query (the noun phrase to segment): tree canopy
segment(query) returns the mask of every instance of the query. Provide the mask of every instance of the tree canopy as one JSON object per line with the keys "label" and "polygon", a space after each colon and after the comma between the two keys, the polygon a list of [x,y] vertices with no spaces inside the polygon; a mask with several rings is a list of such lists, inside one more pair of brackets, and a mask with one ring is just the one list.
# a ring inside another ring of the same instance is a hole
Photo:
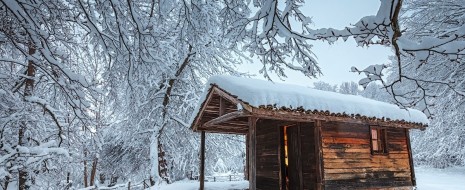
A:
{"label": "tree canopy", "polygon": [[[34,188],[61,189],[96,185],[98,181],[139,181],[149,178],[152,185],[160,181],[170,182],[184,178],[187,172],[196,172],[197,148],[197,136],[189,130],[186,123],[203,89],[202,85],[209,76],[225,73],[238,76],[248,76],[235,69],[242,63],[249,62],[252,55],[258,57],[262,66],[260,73],[267,79],[273,74],[286,77],[285,69],[297,70],[310,78],[317,78],[322,72],[311,48],[314,41],[334,42],[338,39],[347,40],[352,37],[359,46],[379,45],[392,47],[395,53],[390,65],[373,65],[366,68],[353,68],[352,71],[367,75],[358,83],[372,92],[382,89],[389,94],[393,102],[402,107],[416,107],[431,116],[436,113],[448,113],[454,109],[463,110],[465,92],[463,55],[465,47],[464,2],[460,0],[433,1],[419,0],[383,0],[376,15],[368,15],[353,25],[340,29],[312,27],[311,13],[303,12],[302,7],[306,2],[299,0],[280,1],[276,0],[233,1],[199,0],[122,1],[80,0],[6,0],[0,2],[0,181],[3,188],[16,183],[21,189]],[[243,163],[238,161],[242,158],[243,137],[231,137],[218,135],[206,144],[213,145],[223,142],[222,147],[227,153],[211,149],[213,163],[221,161],[227,165],[234,165],[233,170],[240,171]],[[432,125],[458,125],[464,118],[460,115],[440,115],[444,120],[435,120]],[[359,93],[354,83],[347,83],[340,86],[340,92],[352,94]],[[449,154],[451,162],[464,160],[463,154]],[[333,86],[320,84],[321,88],[336,90]],[[373,87],[373,81],[378,81],[381,87]],[[223,154],[234,155],[225,160]],[[461,146],[463,151],[463,141],[455,140]],[[212,163],[209,170],[216,170]]]}

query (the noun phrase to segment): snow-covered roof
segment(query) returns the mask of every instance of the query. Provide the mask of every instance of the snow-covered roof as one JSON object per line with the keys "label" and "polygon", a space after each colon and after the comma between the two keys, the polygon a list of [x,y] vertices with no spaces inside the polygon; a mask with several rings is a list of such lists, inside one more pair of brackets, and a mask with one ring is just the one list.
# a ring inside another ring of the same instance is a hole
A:
{"label": "snow-covered roof", "polygon": [[360,115],[368,117],[375,117],[379,119],[388,118],[393,121],[396,120],[414,123],[420,123],[424,125],[428,125],[429,121],[426,115],[419,110],[411,109],[402,109],[395,105],[366,98],[359,96],[342,94],[318,90],[306,87],[296,85],[275,83],[263,80],[228,76],[213,76],[208,81],[204,92],[191,120],[191,124],[197,116],[200,109],[207,96],[209,90],[213,84],[233,96],[237,96],[237,99],[253,107],[259,108],[263,106],[272,105],[276,108],[284,108],[309,110],[328,111],[335,114],[356,115]]}

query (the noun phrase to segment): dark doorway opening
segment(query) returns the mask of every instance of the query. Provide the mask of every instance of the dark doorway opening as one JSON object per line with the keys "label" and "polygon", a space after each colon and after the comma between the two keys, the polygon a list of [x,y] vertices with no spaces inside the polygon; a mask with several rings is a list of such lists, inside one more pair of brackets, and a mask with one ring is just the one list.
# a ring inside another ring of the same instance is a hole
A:
{"label": "dark doorway opening", "polygon": [[295,124],[286,125],[281,127],[282,142],[281,144],[284,148],[281,149],[282,161],[281,165],[282,167],[282,189],[293,190],[307,190],[314,189],[316,184],[316,170],[314,128],[313,123],[293,123]]}

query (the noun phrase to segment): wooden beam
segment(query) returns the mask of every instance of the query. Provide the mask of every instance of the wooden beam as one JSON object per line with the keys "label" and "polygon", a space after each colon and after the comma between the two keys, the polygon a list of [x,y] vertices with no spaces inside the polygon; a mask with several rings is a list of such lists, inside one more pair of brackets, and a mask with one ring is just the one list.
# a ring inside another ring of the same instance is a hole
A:
{"label": "wooden beam", "polygon": [[200,184],[200,190],[204,190],[205,174],[205,131],[202,131],[201,134],[201,139],[200,156],[200,174],[199,178]]}
{"label": "wooden beam", "polygon": [[226,92],[217,86],[215,86],[217,85],[213,86],[213,89],[215,93],[231,102],[234,104],[240,103],[239,102],[239,100],[235,97]]}
{"label": "wooden beam", "polygon": [[237,99],[237,98],[230,94],[225,91],[217,86],[214,86],[214,89],[213,89],[215,93],[228,100],[234,104],[241,104],[244,110],[250,111],[248,112],[252,111],[252,107],[246,103],[242,102],[242,101]]}
{"label": "wooden beam", "polygon": [[211,120],[203,124],[203,127],[208,127],[222,123],[239,117],[246,117],[251,116],[251,115],[242,110],[240,110],[238,111],[232,112],[221,116]]}
{"label": "wooden beam", "polygon": [[210,90],[207,95],[207,97],[203,103],[202,104],[200,109],[197,114],[193,123],[192,124],[191,129],[195,131],[199,125],[199,121],[201,117],[202,118],[203,113],[206,108],[208,103],[211,99],[213,95],[213,92],[211,87]]}
{"label": "wooden beam", "polygon": [[297,164],[299,179],[299,189],[304,189],[303,186],[303,182],[304,180],[303,175],[302,158],[302,137],[301,128],[301,124],[300,122],[297,126],[297,147],[298,149],[296,155],[298,159],[297,160]]}
{"label": "wooden beam", "polygon": [[246,159],[245,157],[246,161],[244,174],[245,176],[245,180],[249,180],[249,135],[247,134],[245,138],[246,144]]}
{"label": "wooden beam", "polygon": [[204,131],[210,133],[228,134],[244,135],[248,134],[248,128],[243,129],[245,130],[233,129],[224,129],[213,127],[211,128],[198,128],[197,131]]}
{"label": "wooden beam", "polygon": [[226,111],[226,107],[224,98],[220,97],[219,98],[219,102],[220,100],[219,105],[219,116],[223,116],[224,115]]}
{"label": "wooden beam", "polygon": [[412,185],[415,186],[416,186],[416,181],[414,167],[412,153],[410,141],[409,129],[405,129],[405,131],[407,142],[407,148],[409,157],[409,161],[410,167],[411,177]]}
{"label": "wooden beam", "polygon": [[253,117],[249,117],[249,133],[248,135],[249,139],[248,143],[249,149],[249,190],[256,190],[256,123],[257,119]]}
{"label": "wooden beam", "polygon": [[248,130],[248,126],[246,125],[239,125],[232,123],[222,122],[224,123],[213,124],[209,124],[207,127],[205,124],[199,127],[198,126],[198,130],[207,130],[211,128],[215,128],[230,129],[241,129]]}
{"label": "wooden beam", "polygon": [[285,137],[284,137],[286,134],[284,132],[285,125],[281,125],[277,124],[278,128],[277,126],[279,137],[279,145],[280,143],[278,154],[279,158],[278,156],[280,166],[279,177],[280,190],[286,190],[287,188],[287,180],[286,182],[287,177],[285,171],[286,173],[285,152]]}
{"label": "wooden beam", "polygon": [[229,122],[224,122],[220,124],[214,126],[220,126],[229,128],[242,129],[248,129],[248,124],[246,121],[245,123],[239,122],[227,121]]}
{"label": "wooden beam", "polygon": [[320,190],[324,189],[324,166],[323,161],[322,144],[321,125],[321,121],[317,119],[314,123],[314,131],[315,147],[316,173],[316,190]]}

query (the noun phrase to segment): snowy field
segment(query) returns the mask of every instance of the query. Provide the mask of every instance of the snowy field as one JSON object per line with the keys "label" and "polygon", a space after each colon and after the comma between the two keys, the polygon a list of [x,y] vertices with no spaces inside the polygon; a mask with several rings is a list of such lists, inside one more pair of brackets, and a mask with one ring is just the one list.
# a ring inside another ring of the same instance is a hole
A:
{"label": "snowy field", "polygon": [[[417,190],[465,190],[465,168],[459,168],[437,169],[432,168],[416,167]],[[248,187],[248,181],[237,181],[235,182],[206,182],[205,184],[207,190],[237,190],[244,189]],[[151,189],[154,190],[197,190],[200,184],[196,181],[181,181],[166,186],[158,187]]]}
{"label": "snowy field", "polygon": [[465,167],[457,168],[437,169],[433,168],[429,168],[417,167],[415,171],[417,182],[417,190],[465,190]]}

